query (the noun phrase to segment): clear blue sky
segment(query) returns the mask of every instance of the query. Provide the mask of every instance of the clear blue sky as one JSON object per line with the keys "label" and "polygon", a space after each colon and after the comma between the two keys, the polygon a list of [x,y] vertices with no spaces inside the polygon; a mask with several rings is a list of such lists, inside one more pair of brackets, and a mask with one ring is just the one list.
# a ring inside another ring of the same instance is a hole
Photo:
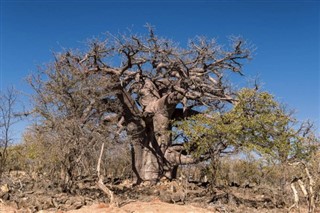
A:
{"label": "clear blue sky", "polygon": [[103,37],[102,33],[108,31],[115,34],[119,32],[123,32],[128,28],[140,33],[146,32],[143,26],[147,23],[154,25],[158,34],[177,41],[184,46],[188,39],[198,35],[217,38],[220,43],[226,44],[226,37],[233,35],[240,35],[257,47],[252,61],[245,65],[244,72],[247,78],[259,76],[259,78],[264,84],[263,88],[275,95],[278,99],[297,111],[296,117],[301,120],[310,119],[315,121],[319,131],[320,123],[320,69],[319,65],[320,55],[320,9],[318,1],[197,1],[134,1],[104,1],[13,1],[1,1],[1,90],[13,85],[18,89],[30,94],[32,92],[24,80],[27,75],[37,69],[37,65],[43,64],[52,60],[52,51],[61,51],[62,47],[71,48],[83,48],[87,38],[98,37]]}

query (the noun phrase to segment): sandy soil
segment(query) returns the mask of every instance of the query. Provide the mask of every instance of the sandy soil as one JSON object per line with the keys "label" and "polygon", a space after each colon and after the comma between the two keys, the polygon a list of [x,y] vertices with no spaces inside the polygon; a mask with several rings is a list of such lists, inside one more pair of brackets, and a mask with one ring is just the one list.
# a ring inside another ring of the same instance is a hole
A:
{"label": "sandy soil", "polygon": [[[129,203],[119,208],[110,206],[107,204],[95,204],[91,206],[86,206],[82,208],[77,210],[73,210],[64,212],[65,211],[59,211],[55,213],[160,213],[164,212],[177,213],[204,213],[215,212],[210,210],[197,207],[189,205],[181,205],[165,203],[158,200],[155,200],[150,202],[142,202],[138,201]],[[30,212],[27,210],[16,210],[13,208],[3,205],[5,204],[0,204],[0,213],[19,213]],[[52,213],[49,211],[39,211],[39,213]]]}
{"label": "sandy soil", "polygon": [[138,202],[133,202],[125,205],[120,208],[112,207],[107,206],[109,205],[101,204],[95,205],[88,207],[83,208],[78,210],[74,210],[67,213],[83,213],[87,212],[102,213],[110,212],[111,213],[145,213],[160,213],[164,212],[177,213],[185,212],[186,213],[201,213],[214,212],[212,211],[196,207],[189,205],[179,205],[164,203],[160,201],[144,202],[136,201]]}
{"label": "sandy soil", "polygon": [[[129,203],[120,207],[114,207],[107,204],[102,203],[98,204],[94,204],[90,206],[85,206],[77,210],[63,211],[52,211],[42,210],[37,213],[200,213],[221,212],[225,211],[216,211],[193,206],[191,205],[182,205],[165,203],[158,200],[154,200],[149,202],[145,202],[137,201]],[[255,209],[239,208],[233,212],[241,213],[273,213],[288,212],[283,210],[275,209]],[[0,201],[0,213],[31,213],[31,211],[24,209],[17,210],[11,207],[5,205]],[[291,213],[306,213],[309,211],[305,208],[300,208],[300,210],[296,209],[291,210]],[[320,213],[320,211],[316,209],[315,213]]]}

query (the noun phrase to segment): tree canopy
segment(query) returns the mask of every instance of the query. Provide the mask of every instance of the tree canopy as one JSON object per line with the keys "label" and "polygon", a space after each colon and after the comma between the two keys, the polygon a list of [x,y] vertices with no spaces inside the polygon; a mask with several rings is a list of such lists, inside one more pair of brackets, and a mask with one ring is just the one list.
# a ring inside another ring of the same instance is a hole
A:
{"label": "tree canopy", "polygon": [[316,138],[311,130],[313,124],[306,122],[299,125],[291,113],[287,111],[285,107],[276,101],[274,97],[269,93],[255,89],[244,88],[237,94],[237,102],[233,108],[225,112],[213,111],[196,115],[182,122],[178,122],[178,127],[182,130],[186,137],[186,141],[185,145],[189,150],[196,149],[196,155],[202,155],[209,152],[215,155],[225,153],[235,153],[242,150],[253,151],[261,155],[268,155],[274,159],[282,162],[286,162],[290,160],[300,160],[310,155],[314,148],[310,144],[316,145]]}

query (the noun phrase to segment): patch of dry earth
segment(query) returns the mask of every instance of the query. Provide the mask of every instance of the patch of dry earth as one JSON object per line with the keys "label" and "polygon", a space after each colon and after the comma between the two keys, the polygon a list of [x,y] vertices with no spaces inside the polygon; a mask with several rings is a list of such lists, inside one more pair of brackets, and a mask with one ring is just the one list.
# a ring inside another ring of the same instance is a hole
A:
{"label": "patch of dry earth", "polygon": [[[110,206],[107,204],[96,204],[89,206],[82,207],[82,208],[77,210],[63,211],[59,211],[55,213],[160,213],[164,212],[177,213],[185,212],[183,213],[209,213],[214,211],[193,206],[189,205],[181,205],[165,203],[158,200],[155,200],[150,202],[144,202],[138,201],[129,203],[119,208]],[[30,212],[27,210],[16,210],[13,208],[0,204],[0,213],[19,213]],[[52,211],[42,211],[37,212],[40,213],[52,213]]]}

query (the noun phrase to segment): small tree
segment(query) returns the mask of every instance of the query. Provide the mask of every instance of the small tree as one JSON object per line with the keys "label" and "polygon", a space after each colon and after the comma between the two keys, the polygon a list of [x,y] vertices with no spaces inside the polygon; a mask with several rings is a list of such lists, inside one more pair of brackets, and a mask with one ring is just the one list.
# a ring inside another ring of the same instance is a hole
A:
{"label": "small tree", "polygon": [[15,107],[17,99],[17,92],[12,87],[5,92],[0,94],[0,177],[5,170],[8,155],[8,151],[7,149],[9,145],[10,145],[12,141],[12,137],[11,133],[12,125],[17,122],[18,118],[17,113],[15,113]]}
{"label": "small tree", "polygon": [[182,122],[177,122],[178,129],[182,130],[185,137],[185,147],[195,155],[201,156],[210,152],[213,176],[217,169],[217,164],[221,155],[237,153],[243,151],[255,152],[256,154],[267,156],[274,161],[281,164],[298,160],[306,160],[316,151],[317,145],[317,139],[313,134],[311,122],[302,123],[300,128],[290,112],[289,114],[278,102],[274,100],[273,96],[266,92],[260,92],[255,89],[243,89],[238,93],[236,105],[232,109],[222,112],[210,111],[205,114],[200,114],[193,116]]}

